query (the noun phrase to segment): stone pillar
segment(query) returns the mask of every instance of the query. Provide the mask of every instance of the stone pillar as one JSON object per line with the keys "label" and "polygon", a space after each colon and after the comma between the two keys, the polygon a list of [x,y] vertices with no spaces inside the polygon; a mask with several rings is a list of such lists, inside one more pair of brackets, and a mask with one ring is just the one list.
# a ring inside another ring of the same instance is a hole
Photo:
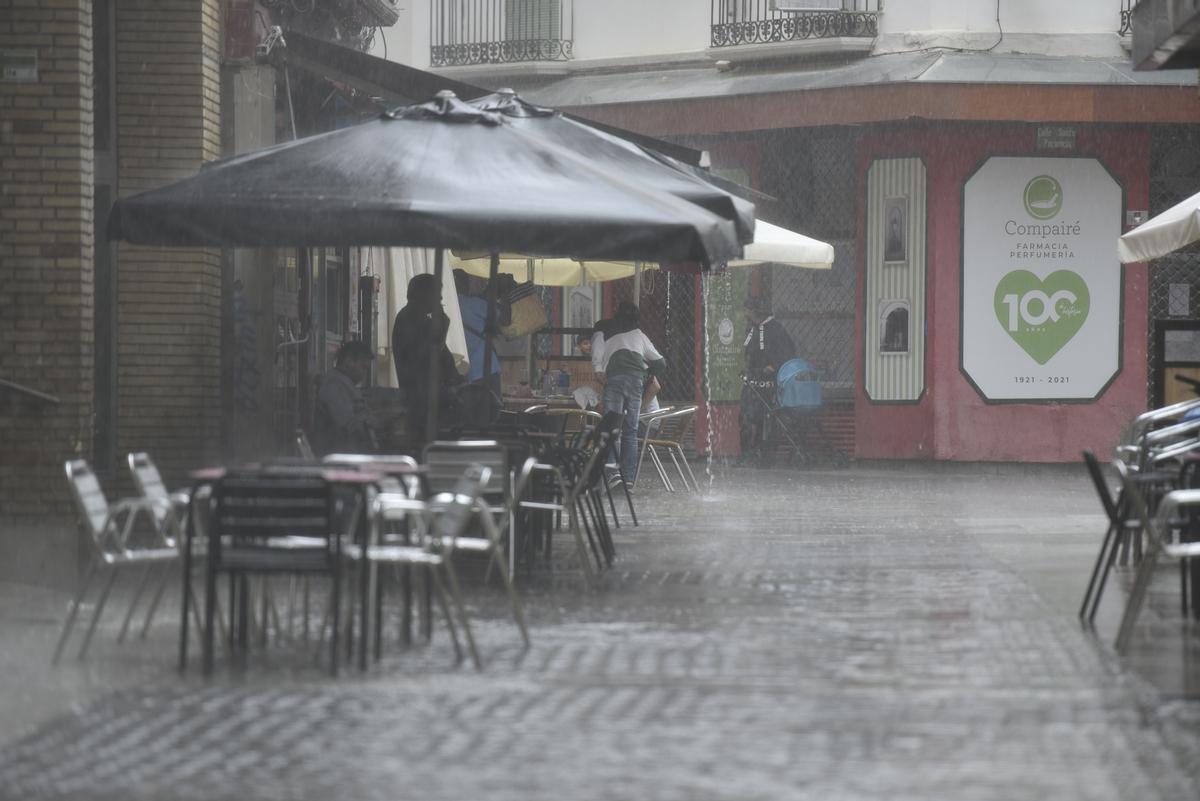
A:
{"label": "stone pillar", "polygon": [[30,69],[17,78],[0,78],[0,378],[58,398],[56,405],[0,387],[0,579],[62,583],[75,575],[76,517],[63,474],[63,460],[89,456],[92,441],[93,363],[93,65],[91,0],[0,0],[0,50],[24,56]]}

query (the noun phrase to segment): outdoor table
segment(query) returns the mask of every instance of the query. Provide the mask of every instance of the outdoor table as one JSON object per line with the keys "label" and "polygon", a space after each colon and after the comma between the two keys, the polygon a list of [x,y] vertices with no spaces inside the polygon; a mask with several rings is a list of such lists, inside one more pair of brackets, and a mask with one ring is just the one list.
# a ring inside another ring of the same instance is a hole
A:
{"label": "outdoor table", "polygon": [[[196,533],[196,499],[209,497],[208,489],[227,474],[228,467],[214,466],[191,471],[192,488],[187,513],[183,559],[183,584],[179,655],[179,668],[182,673],[186,669],[188,641],[189,590],[191,577],[193,545]],[[423,468],[393,464],[387,470],[377,469],[374,464],[365,470],[354,469],[311,462],[246,465],[243,469],[284,470],[316,473],[329,483],[354,488],[365,500],[367,487],[376,485],[382,475],[423,475]],[[372,587],[365,586],[374,578],[369,575],[361,588],[362,618],[362,638],[360,642],[360,665],[365,666],[365,644],[368,630],[369,600]],[[360,519],[355,524],[356,529],[364,520],[367,510],[364,502],[360,507]]]}
{"label": "outdoor table", "polygon": [[521,411],[530,407],[543,405],[552,408],[580,408],[572,395],[552,395],[550,396],[535,396],[523,397],[505,396],[502,400],[505,409]]}

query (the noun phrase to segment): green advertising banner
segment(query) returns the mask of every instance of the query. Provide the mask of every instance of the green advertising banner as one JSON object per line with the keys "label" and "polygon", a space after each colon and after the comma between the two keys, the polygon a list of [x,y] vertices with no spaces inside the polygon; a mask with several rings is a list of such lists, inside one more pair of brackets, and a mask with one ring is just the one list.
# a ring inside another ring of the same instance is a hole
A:
{"label": "green advertising banner", "polygon": [[705,312],[707,332],[708,362],[708,376],[711,402],[735,402],[740,400],[742,385],[741,375],[744,365],[744,341],[747,322],[744,305],[749,293],[749,270],[727,268],[724,272],[708,275],[708,293]]}

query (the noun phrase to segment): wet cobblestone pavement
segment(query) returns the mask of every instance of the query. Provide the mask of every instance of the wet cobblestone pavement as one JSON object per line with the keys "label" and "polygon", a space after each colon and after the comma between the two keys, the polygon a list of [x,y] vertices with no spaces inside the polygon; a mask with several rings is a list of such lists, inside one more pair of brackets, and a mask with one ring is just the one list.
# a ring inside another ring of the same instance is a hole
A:
{"label": "wet cobblestone pavement", "polygon": [[[1139,631],[1142,665],[1175,676],[1165,683],[1112,657],[1108,633],[1100,642],[1080,630],[1073,613],[1104,523],[1082,471],[989,472],[906,466],[832,471],[740,471],[723,478],[706,498],[639,492],[640,528],[617,531],[619,561],[599,591],[586,592],[569,576],[526,590],[534,646],[522,652],[498,592],[473,595],[487,669],[453,668],[446,638],[405,652],[393,646],[380,666],[330,679],[301,655],[273,652],[243,672],[224,668],[212,681],[172,672],[172,625],[161,623],[136,657],[118,654],[106,633],[89,662],[117,671],[107,694],[92,686],[80,706],[16,732],[6,728],[0,754],[0,798],[166,799],[864,799],[969,801],[1155,799],[1193,801],[1200,796],[1200,707],[1194,630],[1180,630],[1168,572]],[[41,687],[78,682],[76,666],[31,677]],[[19,691],[11,674],[2,684],[6,698]],[[38,648],[55,630],[45,625]]]}

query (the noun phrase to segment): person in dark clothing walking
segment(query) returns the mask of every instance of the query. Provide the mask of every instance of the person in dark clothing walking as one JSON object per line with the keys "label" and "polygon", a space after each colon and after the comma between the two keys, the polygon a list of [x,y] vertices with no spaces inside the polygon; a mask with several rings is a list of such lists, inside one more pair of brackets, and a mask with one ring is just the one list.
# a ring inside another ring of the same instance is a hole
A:
{"label": "person in dark clothing walking", "polygon": [[456,369],[454,359],[446,344],[449,319],[441,307],[440,288],[434,274],[418,274],[408,283],[407,304],[397,313],[392,330],[392,353],[399,386],[404,394],[407,407],[407,424],[410,448],[421,448],[434,432],[426,432],[429,407],[429,375],[431,351],[435,340],[439,345],[438,357],[439,361],[439,409],[448,411],[452,406],[451,388],[463,382]]}
{"label": "person in dark clothing walking", "polygon": [[767,432],[766,428],[767,414],[775,399],[777,387],[776,374],[781,365],[796,356],[795,344],[785,328],[771,313],[769,300],[764,297],[752,297],[745,303],[750,324],[744,344],[745,369],[740,411],[740,442],[743,459],[753,455],[761,461]]}

